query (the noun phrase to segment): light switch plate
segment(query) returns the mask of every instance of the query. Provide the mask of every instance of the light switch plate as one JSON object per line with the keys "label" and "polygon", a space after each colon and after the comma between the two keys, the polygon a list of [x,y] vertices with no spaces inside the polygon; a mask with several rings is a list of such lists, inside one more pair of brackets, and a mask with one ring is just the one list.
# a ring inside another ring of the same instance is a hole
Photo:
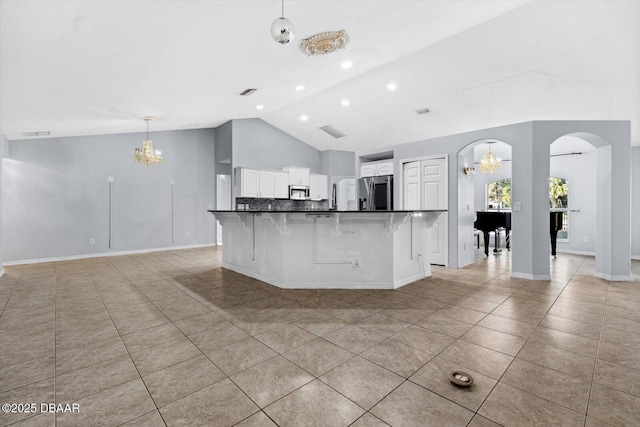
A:
{"label": "light switch plate", "polygon": [[522,208],[521,203],[522,202],[514,202],[513,206],[513,210],[516,211],[521,211]]}

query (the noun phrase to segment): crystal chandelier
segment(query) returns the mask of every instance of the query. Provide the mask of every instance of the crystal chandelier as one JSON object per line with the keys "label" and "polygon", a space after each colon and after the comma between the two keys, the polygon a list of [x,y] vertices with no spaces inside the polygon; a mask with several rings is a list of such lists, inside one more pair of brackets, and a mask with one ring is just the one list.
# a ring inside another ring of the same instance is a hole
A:
{"label": "crystal chandelier", "polygon": [[491,144],[495,143],[495,141],[488,142],[489,146],[488,151],[482,158],[480,164],[480,168],[482,173],[487,174],[487,173],[492,174],[496,172],[497,170],[501,168],[501,158],[494,156],[494,155],[491,149]]}
{"label": "crystal chandelier", "polygon": [[147,128],[146,139],[143,143],[143,148],[135,148],[134,156],[134,160],[138,163],[147,166],[154,164],[158,165],[163,163],[163,159],[159,150],[153,151],[152,141],[149,138],[149,122],[155,118],[150,116],[140,118],[147,122]]}
{"label": "crystal chandelier", "polygon": [[275,19],[271,26],[271,34],[275,41],[281,44],[286,44],[293,40],[294,36],[294,30],[293,25],[290,20],[284,17],[284,0],[282,0],[281,5],[282,6],[281,13],[281,17]]}

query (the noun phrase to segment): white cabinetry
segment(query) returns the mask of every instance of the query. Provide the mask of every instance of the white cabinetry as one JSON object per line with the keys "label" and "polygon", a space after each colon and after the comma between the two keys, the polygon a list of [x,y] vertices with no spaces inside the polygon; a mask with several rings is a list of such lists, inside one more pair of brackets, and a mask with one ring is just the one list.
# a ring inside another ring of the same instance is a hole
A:
{"label": "white cabinetry", "polygon": [[242,168],[237,168],[236,171],[236,180],[237,188],[239,189],[238,193],[238,197],[259,197],[260,185],[260,171],[252,169]]}
{"label": "white cabinetry", "polygon": [[282,169],[289,174],[289,185],[297,185],[310,186],[310,168],[294,167],[287,167]]}
{"label": "white cabinetry", "polygon": [[328,200],[328,176],[324,175],[310,174],[310,200]]}
{"label": "white cabinetry", "polygon": [[288,190],[289,182],[289,174],[286,172],[274,172],[274,197],[277,199],[289,199],[289,188]]}
{"label": "white cabinetry", "polygon": [[385,161],[365,163],[361,164],[360,171],[360,177],[368,177],[388,175],[394,175],[394,167],[393,160],[385,160]]}
{"label": "white cabinetry", "polygon": [[274,172],[268,171],[259,171],[259,178],[260,176],[259,185],[259,189],[260,188],[259,192],[258,197],[263,198],[275,198],[274,176]]}

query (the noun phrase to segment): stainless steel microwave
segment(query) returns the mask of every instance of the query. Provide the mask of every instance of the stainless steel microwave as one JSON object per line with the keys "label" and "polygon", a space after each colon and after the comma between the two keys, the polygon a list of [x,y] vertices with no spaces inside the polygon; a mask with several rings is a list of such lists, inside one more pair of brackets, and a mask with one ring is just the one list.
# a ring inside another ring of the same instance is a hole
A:
{"label": "stainless steel microwave", "polygon": [[306,200],[310,198],[310,186],[293,185],[289,185],[289,199],[296,200]]}

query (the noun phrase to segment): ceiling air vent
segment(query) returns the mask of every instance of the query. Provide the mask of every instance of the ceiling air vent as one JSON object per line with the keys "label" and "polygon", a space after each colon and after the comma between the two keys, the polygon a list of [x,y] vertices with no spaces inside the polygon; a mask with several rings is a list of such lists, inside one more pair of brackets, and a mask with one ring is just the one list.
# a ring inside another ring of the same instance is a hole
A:
{"label": "ceiling air vent", "polygon": [[320,129],[333,137],[337,139],[338,138],[345,137],[346,135],[334,127],[330,125],[326,125],[319,128]]}
{"label": "ceiling air vent", "polygon": [[239,95],[244,96],[248,96],[252,94],[258,90],[254,88],[248,88],[250,89],[246,89],[239,94]]}
{"label": "ceiling air vent", "polygon": [[26,137],[44,136],[48,136],[50,135],[50,131],[38,131],[34,132],[24,132],[22,135]]}
{"label": "ceiling air vent", "polygon": [[423,108],[415,111],[419,115],[425,114],[430,112],[431,111],[427,108]]}

